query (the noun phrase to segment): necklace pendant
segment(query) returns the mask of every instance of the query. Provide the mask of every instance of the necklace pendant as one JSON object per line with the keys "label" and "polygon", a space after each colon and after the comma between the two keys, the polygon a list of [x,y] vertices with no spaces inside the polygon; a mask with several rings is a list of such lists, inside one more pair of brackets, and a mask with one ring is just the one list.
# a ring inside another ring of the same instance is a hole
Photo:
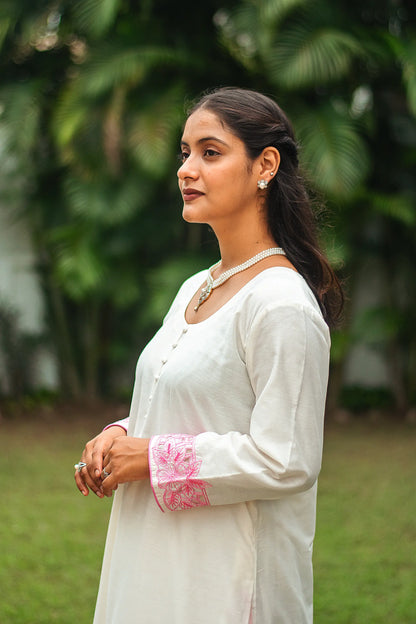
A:
{"label": "necklace pendant", "polygon": [[212,284],[208,282],[206,286],[202,288],[197,305],[194,307],[194,311],[197,312],[200,306],[208,299],[211,294],[212,290]]}

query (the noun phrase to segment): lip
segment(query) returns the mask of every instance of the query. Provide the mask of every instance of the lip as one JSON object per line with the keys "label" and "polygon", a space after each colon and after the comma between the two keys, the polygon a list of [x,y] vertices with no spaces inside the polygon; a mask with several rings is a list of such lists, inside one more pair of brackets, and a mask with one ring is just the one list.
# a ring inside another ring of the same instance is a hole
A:
{"label": "lip", "polygon": [[192,188],[184,188],[183,190],[182,188],[182,193],[184,201],[192,201],[202,196],[204,193],[196,189]]}

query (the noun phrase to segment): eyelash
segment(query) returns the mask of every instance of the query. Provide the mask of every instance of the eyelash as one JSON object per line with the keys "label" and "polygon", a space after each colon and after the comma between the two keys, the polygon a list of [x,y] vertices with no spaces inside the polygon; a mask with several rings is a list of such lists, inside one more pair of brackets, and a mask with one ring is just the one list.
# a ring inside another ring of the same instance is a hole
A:
{"label": "eyelash", "polygon": [[[205,149],[203,155],[209,158],[211,158],[219,155],[221,154],[217,151],[213,149]],[[178,158],[181,163],[184,163],[187,158],[188,158],[190,154],[186,152],[181,152],[178,154]]]}

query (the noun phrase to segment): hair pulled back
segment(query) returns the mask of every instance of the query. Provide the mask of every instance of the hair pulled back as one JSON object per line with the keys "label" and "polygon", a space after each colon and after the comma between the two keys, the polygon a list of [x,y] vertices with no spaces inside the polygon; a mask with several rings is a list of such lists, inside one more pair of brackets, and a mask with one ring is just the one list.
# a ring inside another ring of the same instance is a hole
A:
{"label": "hair pulled back", "polygon": [[266,194],[266,207],[268,228],[276,243],[284,249],[287,257],[304,278],[313,292],[329,325],[333,324],[340,315],[343,303],[342,290],[339,281],[319,247],[317,236],[316,220],[304,180],[299,171],[298,149],[291,124],[286,115],[273,99],[257,92],[240,88],[224,87],[206,94],[189,110],[189,115],[199,109],[204,108],[212,112],[244,143],[248,156],[252,160],[256,159],[266,147],[273,146],[280,152],[280,165],[275,177],[270,182]]}

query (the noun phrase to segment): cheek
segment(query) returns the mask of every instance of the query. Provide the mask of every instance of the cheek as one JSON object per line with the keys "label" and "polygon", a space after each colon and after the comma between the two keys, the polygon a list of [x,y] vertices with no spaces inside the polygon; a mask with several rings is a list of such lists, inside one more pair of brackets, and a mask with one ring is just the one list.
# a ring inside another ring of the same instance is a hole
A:
{"label": "cheek", "polygon": [[247,174],[246,170],[241,171],[231,171],[227,181],[227,186],[236,194],[242,194],[246,197],[257,194],[257,181],[251,176]]}
{"label": "cheek", "polygon": [[226,167],[218,174],[207,180],[209,184],[224,191],[224,192],[235,191],[240,188],[248,188],[250,181],[245,170],[241,170],[241,165],[240,165]]}

